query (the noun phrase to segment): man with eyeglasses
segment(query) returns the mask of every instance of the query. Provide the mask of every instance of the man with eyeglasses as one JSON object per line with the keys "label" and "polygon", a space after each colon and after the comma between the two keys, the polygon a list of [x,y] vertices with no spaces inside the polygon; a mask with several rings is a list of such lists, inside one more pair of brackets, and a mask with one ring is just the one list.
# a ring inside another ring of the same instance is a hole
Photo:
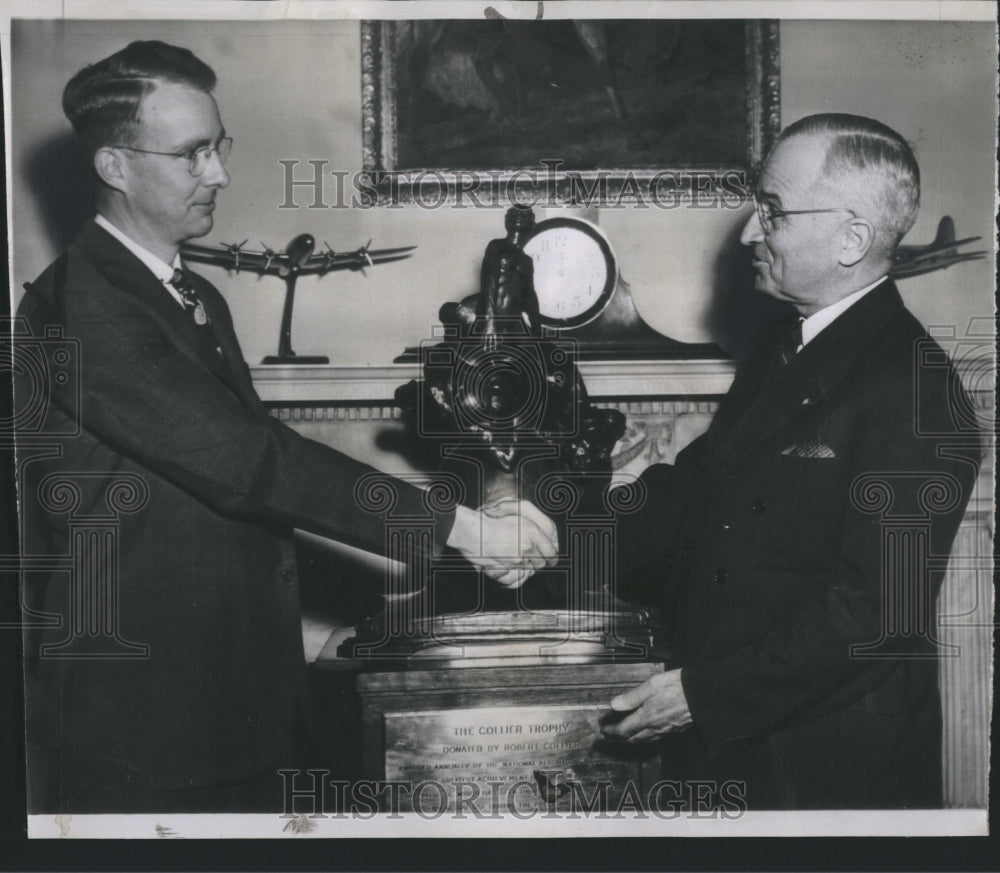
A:
{"label": "man with eyeglasses", "polygon": [[897,132],[870,118],[827,113],[802,119],[785,130],[763,166],[741,241],[751,248],[755,290],[789,304],[795,313],[769,327],[742,363],[706,434],[679,454],[675,464],[652,467],[643,475],[649,500],[644,513],[619,520],[620,579],[658,593],[672,627],[673,668],[612,700],[606,735],[629,743],[661,740],[664,778],[697,784],[701,798],[744,802],[752,809],[939,807],[942,803],[941,713],[937,682],[936,601],[946,560],[978,472],[979,436],[954,411],[973,408],[945,354],[904,306],[890,274],[898,243],[915,221],[919,203],[919,169],[909,146]]}
{"label": "man with eyeglasses", "polygon": [[[38,338],[54,327],[79,348],[79,379],[53,380],[45,399],[46,432],[68,436],[26,461],[21,506],[25,553],[53,558],[25,574],[24,602],[31,622],[25,638],[29,811],[36,813],[139,812],[212,812],[281,810],[285,792],[278,768],[295,765],[306,703],[303,643],[292,529],[301,528],[377,552],[387,549],[385,519],[361,508],[355,493],[377,471],[296,433],[271,417],[255,393],[223,296],[180,262],[180,244],[210,232],[217,196],[231,181],[224,165],[232,147],[213,97],[215,73],[188,50],[158,42],[136,42],[72,77],[62,102],[95,180],[97,215],[73,245],[29,287],[18,311]],[[413,560],[426,560],[447,545],[458,549],[485,574],[510,587],[555,560],[555,526],[529,503],[514,504],[508,514],[476,512],[400,482],[392,482],[398,515],[417,519]],[[81,519],[113,521],[114,530],[81,539]],[[59,561],[72,553],[82,557],[69,571]]]}

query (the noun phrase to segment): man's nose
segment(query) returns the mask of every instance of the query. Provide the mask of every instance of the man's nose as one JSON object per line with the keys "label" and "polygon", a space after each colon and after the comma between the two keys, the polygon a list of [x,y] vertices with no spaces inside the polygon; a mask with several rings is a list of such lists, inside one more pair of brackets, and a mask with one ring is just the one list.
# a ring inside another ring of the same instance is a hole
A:
{"label": "man's nose", "polygon": [[759,242],[763,242],[765,238],[756,209],[752,209],[750,213],[749,217],[740,235],[740,242],[744,245],[749,245]]}
{"label": "man's nose", "polygon": [[212,187],[224,188],[228,186],[230,178],[220,158],[218,151],[213,150],[210,156],[208,165],[205,171],[202,175],[202,181],[204,185]]}

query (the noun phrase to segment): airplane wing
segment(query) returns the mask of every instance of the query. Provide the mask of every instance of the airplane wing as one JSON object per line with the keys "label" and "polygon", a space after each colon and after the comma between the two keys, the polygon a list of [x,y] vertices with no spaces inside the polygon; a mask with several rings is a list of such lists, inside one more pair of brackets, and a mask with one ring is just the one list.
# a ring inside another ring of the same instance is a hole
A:
{"label": "airplane wing", "polygon": [[942,241],[936,240],[932,243],[925,246],[899,246],[897,250],[897,260],[907,260],[919,255],[920,257],[955,248],[981,239],[980,235],[959,240],[948,240]]}
{"label": "airplane wing", "polygon": [[312,255],[299,269],[300,274],[323,274],[343,269],[362,270],[366,267],[408,258],[417,246],[409,246],[390,249],[372,250],[364,246],[352,252],[337,253],[329,249],[324,253]]}
{"label": "airplane wing", "polygon": [[945,269],[953,265],[964,261],[979,260],[985,258],[987,253],[983,252],[933,254],[899,263],[893,268],[890,275],[894,278],[907,278],[940,269]]}
{"label": "airplane wing", "polygon": [[271,251],[246,251],[233,246],[225,246],[211,247],[187,243],[181,246],[182,259],[224,267],[228,271],[240,272],[244,271],[256,273],[260,275],[279,275],[282,268],[286,269],[287,257],[282,253]]}

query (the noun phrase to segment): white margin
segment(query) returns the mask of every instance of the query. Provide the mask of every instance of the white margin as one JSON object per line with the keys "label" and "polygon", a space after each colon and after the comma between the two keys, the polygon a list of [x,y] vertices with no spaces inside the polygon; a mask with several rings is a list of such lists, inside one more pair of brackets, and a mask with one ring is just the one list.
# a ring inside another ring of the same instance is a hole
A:
{"label": "white margin", "polygon": [[414,814],[382,814],[366,817],[355,815],[283,818],[277,815],[96,815],[28,816],[28,837],[34,839],[152,838],[199,839],[238,838],[264,839],[287,838],[410,838],[419,837],[504,838],[542,837],[565,838],[645,837],[773,837],[832,836],[876,837],[909,836],[929,837],[986,836],[989,830],[986,810],[882,811],[750,812],[735,818],[680,815],[672,820],[652,813],[581,814],[571,819],[568,813],[539,814],[519,820],[512,816],[476,818],[468,812],[461,816],[447,813],[435,819]]}

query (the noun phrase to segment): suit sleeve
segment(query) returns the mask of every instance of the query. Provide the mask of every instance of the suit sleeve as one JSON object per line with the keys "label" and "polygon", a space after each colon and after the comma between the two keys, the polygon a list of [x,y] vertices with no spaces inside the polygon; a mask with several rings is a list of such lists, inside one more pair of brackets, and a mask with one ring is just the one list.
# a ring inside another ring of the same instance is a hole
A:
{"label": "suit sleeve", "polygon": [[[921,386],[920,428],[914,418],[913,392],[898,384],[887,388],[869,406],[868,420],[861,423],[852,463],[852,494],[846,504],[836,561],[819,597],[753,641],[720,658],[685,664],[680,675],[693,719],[711,749],[718,750],[731,742],[761,738],[784,726],[806,721],[848,705],[883,683],[904,657],[933,657],[934,604],[944,573],[920,560],[910,566],[887,560],[892,525],[919,538],[925,536],[919,520],[930,519],[923,559],[948,555],[978,471],[978,443],[952,454],[944,449],[949,440],[919,435],[919,431],[941,433],[950,429],[946,377]],[[916,554],[901,541],[902,554]]]}
{"label": "suit sleeve", "polygon": [[[71,278],[66,289],[65,335],[79,342],[81,360],[79,413],[82,426],[111,447],[166,480],[186,490],[219,513],[284,527],[297,527],[381,553],[387,549],[384,518],[389,514],[434,523],[433,550],[443,548],[454,518],[453,502],[439,489],[430,494],[375,470],[326,446],[306,438],[257,409],[248,408],[226,384],[178,348],[150,311],[137,301],[75,285]],[[20,311],[38,330],[51,320],[54,313],[37,290],[26,295]],[[53,389],[53,401],[73,415],[76,399],[57,385]]]}

